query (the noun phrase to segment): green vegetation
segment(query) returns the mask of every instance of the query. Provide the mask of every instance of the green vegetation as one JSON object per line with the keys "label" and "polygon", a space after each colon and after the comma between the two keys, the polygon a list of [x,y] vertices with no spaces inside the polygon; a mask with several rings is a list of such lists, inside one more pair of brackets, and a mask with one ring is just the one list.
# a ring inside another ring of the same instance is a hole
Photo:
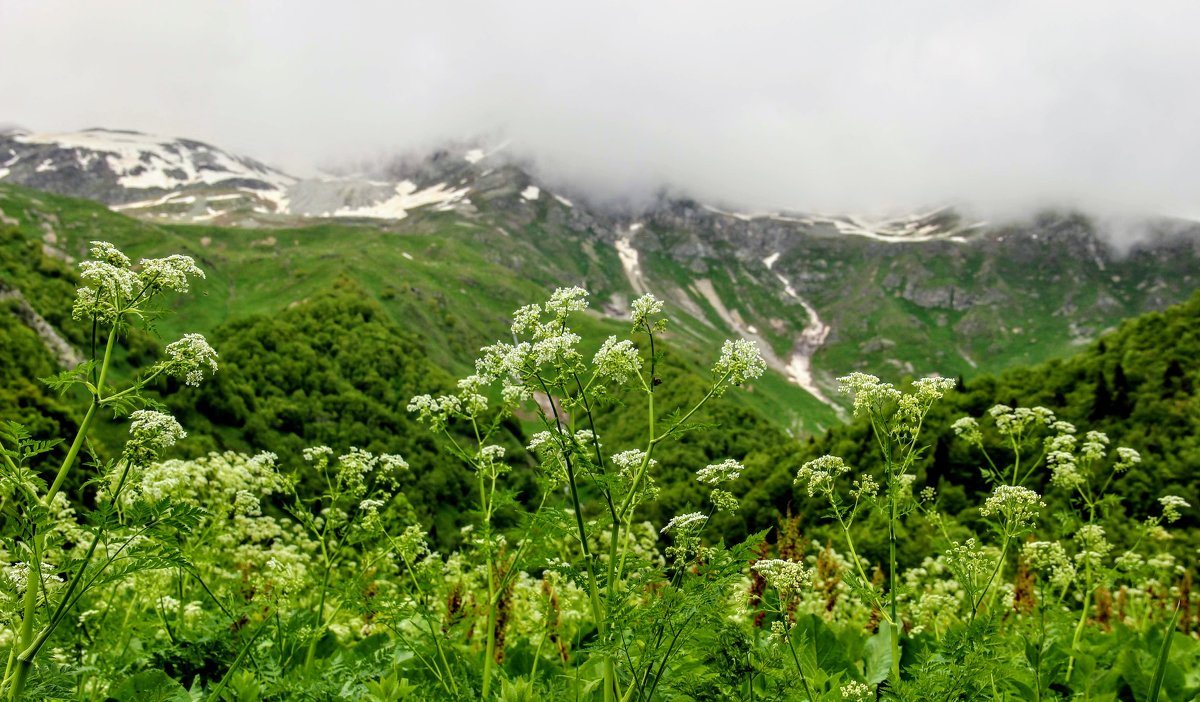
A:
{"label": "green vegetation", "polygon": [[[842,378],[858,420],[810,445],[806,461],[791,440],[732,399],[766,370],[754,344],[729,340],[707,370],[660,346],[667,327],[662,303],[649,294],[632,302],[632,328],[598,339],[584,289],[567,288],[511,314],[509,338],[483,348],[471,374],[451,383],[360,286],[346,281],[276,315],[252,317],[220,326],[221,361],[203,338],[190,333],[158,350],[123,351],[135,328],[202,274],[186,255],[132,263],[111,245],[97,244],[84,265],[74,315],[90,357],[49,384],[85,396],[84,415],[66,432],[37,435],[11,421],[0,432],[0,541],[9,561],[0,575],[0,613],[8,658],[0,691],[10,699],[512,699],[798,699],[1193,699],[1200,691],[1200,643],[1191,593],[1195,541],[1185,532],[1195,501],[1153,478],[1150,458],[1091,428],[1100,424],[1177,449],[1188,441],[1169,430],[1135,435],[1131,417],[1165,402],[1194,403],[1194,371],[1164,348],[1170,338],[1187,354],[1200,301],[1129,324],[1080,359],[984,381],[955,393],[955,380],[922,378],[907,392],[860,372]],[[949,421],[960,403],[990,402],[988,392],[1064,393],[1076,363],[1095,378],[1062,413],[1013,402]],[[754,491],[795,482],[804,513],[748,535],[741,531],[775,496]],[[117,451],[89,442],[102,424],[129,434]],[[1113,352],[1129,365],[1146,360],[1151,378],[1105,365]],[[204,456],[168,460],[166,452],[193,439]],[[360,445],[305,447],[298,434]],[[803,462],[782,472],[773,455]],[[951,449],[929,445],[955,433]],[[449,520],[435,506],[454,501]],[[1088,418],[1064,420],[1072,406]]]}
{"label": "green vegetation", "polygon": [[[722,318],[677,261],[647,256],[646,270],[677,283],[701,315],[672,311],[668,328],[652,295],[631,302],[634,324],[592,311],[581,288],[561,288],[546,304],[519,307],[568,280],[629,296],[612,250],[542,233],[543,245],[443,213],[423,215],[397,229],[334,224],[259,232],[135,222],[88,203],[1,186],[0,254],[0,554],[0,641],[7,656],[2,692],[10,699],[620,699],[1194,699],[1200,692],[1200,617],[1191,591],[1199,543],[1200,293],[1183,305],[1132,320],[1070,358],[954,382],[926,379],[893,387],[863,373],[843,379],[856,419],[802,440],[788,434],[799,415],[815,426],[835,424],[833,412],[764,368],[751,346],[731,341],[713,364]],[[745,319],[797,313],[753,288],[752,269],[712,269],[706,279]],[[917,316],[937,327],[936,313],[899,297],[864,320],[874,335]],[[141,264],[104,245],[78,273],[90,241],[111,236]],[[202,280],[187,257],[152,257],[186,250],[208,274]],[[1021,324],[1062,334],[1061,321]],[[1011,361],[1057,349],[1041,342]],[[764,333],[779,352],[787,335]]]}

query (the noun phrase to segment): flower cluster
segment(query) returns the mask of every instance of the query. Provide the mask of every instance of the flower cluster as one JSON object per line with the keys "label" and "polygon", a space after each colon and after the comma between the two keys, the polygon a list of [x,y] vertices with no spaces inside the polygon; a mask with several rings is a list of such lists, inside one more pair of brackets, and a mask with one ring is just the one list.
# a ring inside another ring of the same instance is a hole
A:
{"label": "flower cluster", "polygon": [[751,567],[757,573],[772,587],[783,593],[793,594],[798,592],[812,582],[812,571],[802,563],[780,559],[764,559],[758,561]]}
{"label": "flower cluster", "polygon": [[837,378],[839,392],[853,396],[853,415],[857,417],[864,413],[878,412],[885,406],[891,403],[898,402],[902,394],[890,383],[884,383],[876,376],[859,372],[855,372],[845,376]]}
{"label": "flower cluster", "polygon": [[190,278],[205,278],[204,273],[189,256],[175,255],[160,259],[141,259],[138,271],[132,269],[130,259],[109,242],[93,241],[90,249],[91,259],[80,263],[82,286],[78,290],[72,316],[79,320],[94,319],[103,324],[112,324],[124,313],[137,310],[161,291],[188,292]]}
{"label": "flower cluster", "polygon": [[956,436],[961,438],[968,443],[978,446],[982,445],[983,437],[977,420],[972,417],[966,416],[955,421],[951,426]]}
{"label": "flower cluster", "polygon": [[711,464],[699,470],[696,476],[698,481],[711,485],[716,485],[723,482],[730,482],[737,479],[745,468],[741,463],[733,459],[727,459],[717,464]]}
{"label": "flower cluster", "polygon": [[646,294],[634,300],[631,306],[631,315],[634,328],[640,328],[653,325],[652,317],[661,313],[664,303],[651,294]]}
{"label": "flower cluster", "polygon": [[829,494],[834,488],[834,484],[837,478],[849,471],[849,468],[839,456],[826,455],[803,464],[797,473],[794,483],[795,485],[806,484],[808,495],[812,497],[818,493]]}
{"label": "flower cluster", "polygon": [[131,437],[126,445],[124,455],[132,464],[141,465],[153,459],[163,450],[173,445],[179,440],[186,437],[186,433],[172,415],[150,410],[139,410],[132,413],[129,429]]}
{"label": "flower cluster", "polygon": [[1106,540],[1104,527],[1094,524],[1086,524],[1078,529],[1074,537],[1079,549],[1075,557],[1077,563],[1081,566],[1089,566],[1094,569],[1101,567],[1103,561],[1108,555],[1112,549],[1112,545]]}
{"label": "flower cluster", "polygon": [[165,350],[169,360],[165,362],[165,370],[169,375],[182,379],[186,385],[197,387],[203,379],[205,369],[214,374],[218,369],[217,354],[201,334],[190,333],[168,345]]}
{"label": "flower cluster", "polygon": [[873,689],[867,684],[853,681],[840,688],[841,698],[850,702],[867,702],[875,699],[875,695]]}
{"label": "flower cluster", "polygon": [[1182,517],[1180,510],[1184,508],[1190,508],[1191,506],[1186,500],[1181,497],[1173,495],[1168,495],[1158,498],[1163,510],[1163,519],[1169,523],[1173,523]]}
{"label": "flower cluster", "polygon": [[1026,544],[1023,551],[1025,560],[1034,570],[1047,574],[1051,585],[1061,590],[1065,590],[1075,578],[1077,571],[1061,543],[1055,541],[1051,542],[1043,541],[1033,541]]}
{"label": "flower cluster", "polygon": [[627,339],[619,341],[615,336],[609,336],[594,357],[593,362],[596,372],[599,376],[608,378],[618,384],[623,384],[632,376],[638,374],[642,367],[642,361],[639,351],[632,341]]}
{"label": "flower cluster", "polygon": [[767,367],[756,343],[743,339],[725,341],[722,347],[721,355],[712,368],[712,374],[717,380],[717,394],[721,393],[730,385],[739,385],[747,381],[760,377]]}
{"label": "flower cluster", "polygon": [[661,530],[660,533],[665,533],[669,532],[678,533],[685,533],[697,529],[708,521],[708,517],[702,513],[697,512],[673,516]]}
{"label": "flower cluster", "polygon": [[1024,407],[1012,408],[1006,405],[999,404],[992,407],[988,412],[995,422],[997,430],[1001,435],[1019,438],[1031,425],[1038,424],[1049,427],[1055,420],[1055,416],[1052,411],[1044,407],[1028,408]]}
{"label": "flower cluster", "polygon": [[1031,489],[1020,486],[1001,485],[995,488],[992,495],[988,497],[980,511],[981,516],[999,516],[1003,519],[1005,534],[1012,535],[1031,529],[1040,508],[1046,506],[1039,495]]}
{"label": "flower cluster", "polygon": [[171,290],[176,292],[185,293],[189,291],[189,277],[204,279],[205,275],[191,257],[183,255],[173,255],[165,258],[155,259],[143,259],[139,262],[141,282],[148,291]]}

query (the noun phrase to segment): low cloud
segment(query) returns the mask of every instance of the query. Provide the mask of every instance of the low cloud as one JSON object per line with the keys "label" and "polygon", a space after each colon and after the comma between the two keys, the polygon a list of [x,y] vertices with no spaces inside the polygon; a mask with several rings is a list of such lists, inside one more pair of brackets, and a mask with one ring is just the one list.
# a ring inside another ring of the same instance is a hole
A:
{"label": "low cloud", "polygon": [[1200,4],[1169,1],[1137,6],[1115,2],[762,2],[458,3],[176,2],[83,2],[13,0],[0,5],[1,119],[41,131],[107,126],[199,138],[302,173],[320,164],[347,162],[485,134],[532,161],[546,178],[600,198],[641,198],[665,188],[741,208],[887,212],[951,201],[987,215],[1054,205],[1114,213],[1149,212],[1200,217],[1200,172],[1190,158],[1200,150],[1200,95],[1193,88],[1200,67]]}

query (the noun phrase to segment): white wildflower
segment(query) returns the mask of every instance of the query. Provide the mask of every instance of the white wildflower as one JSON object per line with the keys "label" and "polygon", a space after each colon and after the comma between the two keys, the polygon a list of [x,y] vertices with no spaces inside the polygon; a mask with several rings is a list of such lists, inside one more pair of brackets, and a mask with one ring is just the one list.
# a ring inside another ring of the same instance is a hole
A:
{"label": "white wildflower", "polygon": [[686,532],[703,525],[708,520],[707,516],[699,512],[673,516],[666,525],[661,529],[660,533],[675,532]]}
{"label": "white wildflower", "polygon": [[733,459],[727,459],[717,464],[711,464],[699,470],[696,477],[700,482],[715,485],[724,482],[730,482],[736,480],[745,469],[741,463]]}
{"label": "white wildflower", "polygon": [[185,255],[173,255],[165,258],[155,259],[141,259],[140,264],[140,277],[143,285],[150,290],[171,290],[185,294],[189,289],[189,277],[205,278],[203,271],[197,267],[193,259]]}
{"label": "white wildflower", "polygon": [[654,297],[652,294],[646,294],[633,301],[631,308],[631,316],[634,327],[641,327],[652,323],[651,317],[660,313],[663,308],[663,302]]}
{"label": "white wildflower", "polygon": [[758,561],[751,566],[753,570],[766,580],[767,584],[780,591],[792,593],[799,591],[812,581],[812,571],[805,567],[802,563],[780,559],[764,559]]}
{"label": "white wildflower", "polygon": [[765,362],[756,343],[743,339],[725,341],[722,347],[721,356],[711,370],[713,375],[721,385],[722,390],[727,382],[730,385],[738,385],[761,376],[766,368]]}
{"label": "white wildflower", "polygon": [[996,487],[992,495],[988,497],[980,511],[981,516],[999,516],[1003,518],[1008,533],[1016,533],[1032,526],[1033,522],[1039,511],[1045,504],[1038,493],[1021,486],[1002,485]]}
{"label": "white wildflower", "polygon": [[1163,517],[1166,522],[1173,523],[1182,517],[1179,510],[1192,507],[1184,498],[1173,495],[1167,495],[1159,498],[1159,501],[1163,508]]}
{"label": "white wildflower", "polygon": [[204,376],[204,370],[208,369],[210,373],[215,373],[218,368],[217,360],[218,356],[202,335],[191,333],[185,335],[179,340],[168,345],[165,350],[169,359],[167,370],[170,375],[183,379],[186,385],[198,387]]}
{"label": "white wildflower", "polygon": [[629,339],[618,341],[616,336],[609,336],[594,357],[593,362],[596,369],[596,373],[602,377],[607,377],[619,384],[626,382],[628,378],[638,373],[642,367],[642,359],[636,346]]}
{"label": "white wildflower", "polygon": [[850,470],[839,456],[826,455],[803,464],[797,473],[794,484],[806,484],[808,495],[812,497],[819,492],[827,494],[832,491],[836,478]]}
{"label": "white wildflower", "polygon": [[856,418],[864,411],[868,412],[880,410],[884,405],[900,401],[902,393],[889,383],[884,383],[876,376],[859,372],[855,372],[845,376],[837,378],[839,393],[853,395],[853,413]]}
{"label": "white wildflower", "polygon": [[971,444],[978,445],[982,444],[983,437],[977,420],[972,417],[966,416],[955,421],[951,426],[956,436]]}

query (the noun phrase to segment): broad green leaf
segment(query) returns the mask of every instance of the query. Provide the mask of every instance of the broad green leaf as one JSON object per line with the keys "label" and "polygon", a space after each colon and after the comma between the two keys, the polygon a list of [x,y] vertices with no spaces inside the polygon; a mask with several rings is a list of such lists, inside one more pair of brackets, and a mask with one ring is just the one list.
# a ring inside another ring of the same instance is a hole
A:
{"label": "broad green leaf", "polygon": [[110,698],[116,702],[190,702],[191,699],[185,687],[161,670],[146,670],[129,677],[116,687]]}

